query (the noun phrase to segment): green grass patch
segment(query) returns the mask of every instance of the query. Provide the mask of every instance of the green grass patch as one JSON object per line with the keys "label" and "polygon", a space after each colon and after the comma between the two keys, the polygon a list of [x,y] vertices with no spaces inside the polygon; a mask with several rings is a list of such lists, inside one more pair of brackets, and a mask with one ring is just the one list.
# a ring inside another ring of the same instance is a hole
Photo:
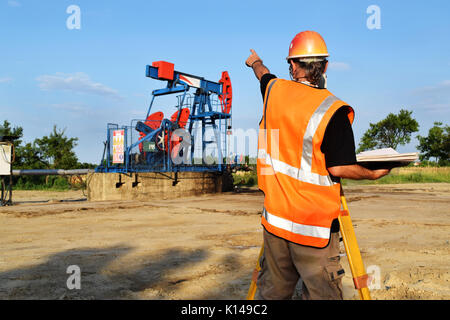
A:
{"label": "green grass patch", "polygon": [[353,180],[343,179],[343,185],[366,185],[371,184],[375,185],[380,184],[398,184],[421,183],[450,183],[450,167],[417,167],[413,168],[409,167],[399,168],[392,170],[390,174],[380,179],[376,180]]}
{"label": "green grass patch", "polygon": [[246,172],[242,171],[238,171],[237,173],[232,173],[233,177],[234,185],[241,186],[252,187],[257,185],[257,176],[256,171],[250,171]]}
{"label": "green grass patch", "polygon": [[[343,185],[366,185],[389,184],[398,184],[421,183],[450,183],[450,167],[405,167],[403,168],[397,168],[392,170],[390,174],[378,180],[355,180],[343,179]],[[256,170],[247,172],[239,171],[237,173],[233,173],[234,185],[250,187],[257,185],[257,177]]]}
{"label": "green grass patch", "polygon": [[47,178],[44,176],[37,176],[35,177],[31,176],[26,177],[20,177],[13,185],[13,190],[40,190],[63,191],[71,190],[71,186],[68,181],[67,177],[55,176],[48,176]]}

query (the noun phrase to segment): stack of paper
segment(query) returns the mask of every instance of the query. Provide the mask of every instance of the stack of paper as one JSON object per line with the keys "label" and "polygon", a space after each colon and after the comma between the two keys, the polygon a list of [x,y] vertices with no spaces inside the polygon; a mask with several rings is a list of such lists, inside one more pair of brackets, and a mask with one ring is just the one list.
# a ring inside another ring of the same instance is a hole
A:
{"label": "stack of paper", "polygon": [[381,149],[363,152],[356,155],[358,164],[370,169],[392,168],[396,167],[405,166],[412,162],[417,161],[419,157],[419,153],[403,153],[401,154],[391,148],[384,148],[386,149]]}

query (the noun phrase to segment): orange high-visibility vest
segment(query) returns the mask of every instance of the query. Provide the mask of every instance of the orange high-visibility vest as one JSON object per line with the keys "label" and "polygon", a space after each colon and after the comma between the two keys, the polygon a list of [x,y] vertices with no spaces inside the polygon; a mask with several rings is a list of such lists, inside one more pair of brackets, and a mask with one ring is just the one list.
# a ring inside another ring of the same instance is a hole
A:
{"label": "orange high-visibility vest", "polygon": [[[269,83],[265,93],[263,117],[261,121],[258,139],[258,156],[257,163],[258,185],[265,195],[262,223],[268,232],[298,244],[322,248],[328,245],[332,221],[338,217],[340,210],[340,184],[332,181],[326,167],[325,157],[321,150],[321,146],[327,125],[335,112],[340,108],[349,105],[332,95],[328,90],[314,88],[301,83],[280,79],[273,79]],[[350,107],[349,118],[352,124],[354,117],[354,111]]]}

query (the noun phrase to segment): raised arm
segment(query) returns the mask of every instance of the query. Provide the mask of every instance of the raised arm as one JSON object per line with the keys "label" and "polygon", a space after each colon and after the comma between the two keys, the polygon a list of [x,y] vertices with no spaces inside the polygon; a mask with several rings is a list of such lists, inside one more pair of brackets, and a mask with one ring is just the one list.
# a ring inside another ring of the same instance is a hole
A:
{"label": "raised arm", "polygon": [[252,68],[257,79],[260,81],[263,75],[271,72],[269,70],[266,66],[264,66],[263,62],[253,49],[250,49],[251,53],[251,54],[245,62],[248,67]]}

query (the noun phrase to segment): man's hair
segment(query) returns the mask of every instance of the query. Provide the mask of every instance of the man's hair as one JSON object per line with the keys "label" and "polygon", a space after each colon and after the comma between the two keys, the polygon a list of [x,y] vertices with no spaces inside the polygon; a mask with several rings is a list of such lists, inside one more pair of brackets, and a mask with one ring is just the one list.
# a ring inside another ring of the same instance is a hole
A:
{"label": "man's hair", "polygon": [[306,62],[299,59],[292,59],[294,63],[296,63],[298,67],[304,70],[306,78],[311,84],[315,85],[319,85],[323,74],[325,71],[327,60],[325,59],[318,61]]}

